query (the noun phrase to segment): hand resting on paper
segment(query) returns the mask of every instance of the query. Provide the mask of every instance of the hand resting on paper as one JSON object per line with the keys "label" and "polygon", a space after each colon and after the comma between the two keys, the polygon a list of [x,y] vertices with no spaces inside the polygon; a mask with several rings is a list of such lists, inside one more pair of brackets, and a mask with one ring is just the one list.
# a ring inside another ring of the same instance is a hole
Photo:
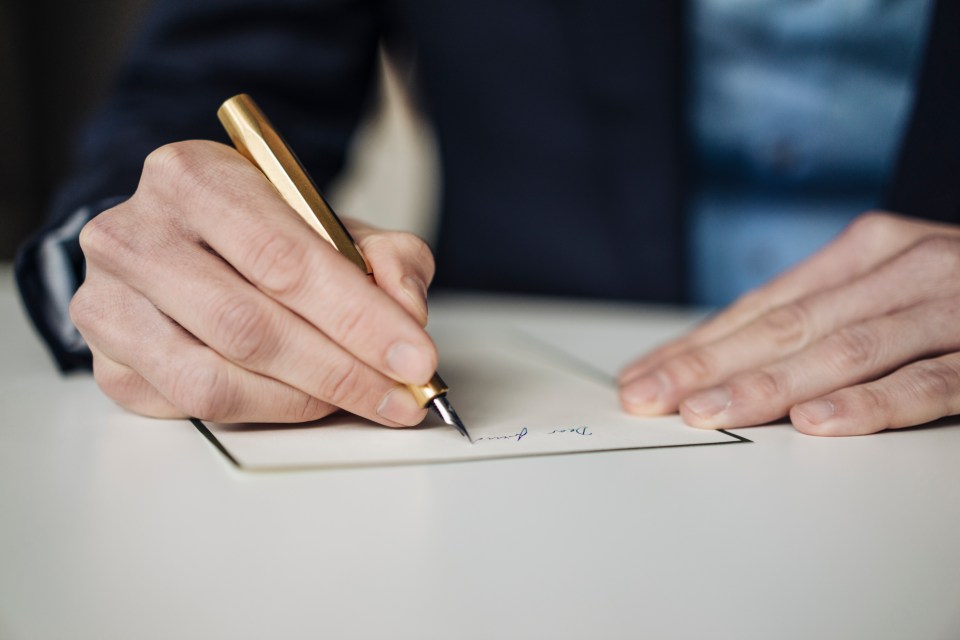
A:
{"label": "hand resting on paper", "polygon": [[731,428],[762,424],[788,415],[799,432],[820,435],[857,435],[916,425],[960,412],[960,227],[909,219],[885,213],[866,213],[820,252],[763,287],[748,294],[692,332],[657,349],[626,368],[620,378],[622,403],[628,412],[646,415],[679,412],[687,423],[702,428]]}
{"label": "hand resting on paper", "polygon": [[374,272],[377,285],[313,231],[286,204],[261,173],[231,148],[208,141],[189,141],[161,147],[147,158],[136,193],[127,201],[93,219],[82,231],[81,244],[86,260],[86,279],[72,300],[71,316],[93,353],[95,379],[107,395],[129,410],[156,417],[191,416],[221,422],[299,422],[321,418],[340,408],[390,426],[413,425],[426,415],[401,383],[426,384],[437,367],[437,352],[426,331],[426,289],[433,276],[433,258],[425,243],[411,234],[384,232],[346,221]]}

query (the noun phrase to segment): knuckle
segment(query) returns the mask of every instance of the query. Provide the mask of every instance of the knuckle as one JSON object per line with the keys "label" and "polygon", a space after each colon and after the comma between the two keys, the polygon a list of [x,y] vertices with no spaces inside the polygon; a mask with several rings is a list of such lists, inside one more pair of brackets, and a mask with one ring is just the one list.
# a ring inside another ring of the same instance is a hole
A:
{"label": "knuckle", "polygon": [[844,372],[853,369],[862,369],[877,358],[881,344],[876,334],[863,326],[854,325],[841,329],[827,338],[828,351],[831,355],[832,364],[838,372]]}
{"label": "knuckle", "polygon": [[161,146],[149,153],[144,162],[144,174],[161,179],[176,179],[193,173],[198,166],[191,144],[183,142],[175,142]]}
{"label": "knuckle", "polygon": [[103,392],[114,401],[120,402],[123,395],[121,392],[126,386],[120,376],[104,367],[100,366],[100,362],[98,357],[94,355],[93,368],[93,376],[96,383]]}
{"label": "knuckle", "polygon": [[337,308],[337,316],[332,325],[330,334],[338,343],[345,344],[350,344],[365,338],[364,331],[364,320],[366,313],[364,308],[355,303],[344,301],[344,303]]}
{"label": "knuckle", "polygon": [[379,252],[401,257],[404,263],[410,262],[416,265],[423,272],[427,285],[432,280],[435,273],[435,262],[433,254],[428,244],[421,238],[415,234],[403,231],[388,231],[371,235],[365,240],[366,248],[373,253]]}
{"label": "knuckle", "polygon": [[902,219],[888,212],[876,210],[872,210],[862,214],[853,220],[848,227],[845,233],[860,242],[871,244],[884,244],[901,232]]}
{"label": "knuckle", "polygon": [[90,285],[85,283],[77,291],[74,295],[70,303],[69,309],[70,317],[76,328],[82,332],[87,331],[93,327],[98,326],[103,316],[103,311],[102,306],[97,303],[94,296],[90,291]]}
{"label": "knuckle", "polygon": [[957,367],[942,360],[928,360],[912,364],[907,369],[910,374],[907,379],[909,384],[911,394],[924,401],[938,401],[952,404],[951,400],[960,393],[960,371]]}
{"label": "knuckle", "polygon": [[292,296],[303,290],[310,269],[308,268],[309,254],[304,246],[285,236],[273,234],[262,243],[256,238],[252,239],[250,244],[252,248],[247,261],[251,281],[257,286],[271,295],[281,297]]}
{"label": "knuckle", "polygon": [[267,357],[275,344],[270,317],[258,303],[249,297],[235,295],[227,298],[214,309],[214,330],[220,341],[224,356],[236,362],[247,363]]}
{"label": "knuckle", "polygon": [[293,402],[288,413],[291,422],[296,423],[308,422],[320,419],[332,413],[335,409],[329,404],[315,397],[304,394]]}
{"label": "knuckle", "polygon": [[321,381],[321,392],[324,399],[331,404],[338,407],[345,407],[355,398],[361,388],[360,379],[363,369],[359,361],[352,359],[338,366],[330,367],[325,371]]}
{"label": "knuckle", "polygon": [[175,405],[190,416],[204,420],[221,421],[229,418],[236,403],[235,395],[226,370],[212,363],[192,363],[178,371],[174,378],[171,399]]}
{"label": "knuckle", "polygon": [[123,258],[136,253],[134,242],[136,238],[127,225],[122,224],[118,208],[104,212],[87,222],[83,227],[79,235],[79,244],[87,262],[96,264],[121,262]]}
{"label": "knuckle", "polygon": [[953,238],[937,235],[923,237],[909,252],[916,255],[921,264],[921,269],[928,277],[932,274],[938,274],[954,280],[960,272],[960,242]]}
{"label": "knuckle", "polygon": [[662,374],[672,387],[685,387],[712,379],[716,370],[716,364],[713,358],[703,349],[693,349],[677,355],[661,367]]}
{"label": "knuckle", "polygon": [[889,394],[885,393],[874,384],[867,384],[850,389],[850,392],[853,396],[855,405],[858,409],[850,411],[850,414],[862,417],[869,416],[873,419],[879,419],[888,418],[891,414],[891,406]]}
{"label": "knuckle", "polygon": [[215,173],[209,169],[210,164],[201,152],[203,145],[196,141],[170,143],[160,147],[150,153],[145,160],[142,181],[149,187],[164,192],[171,190],[178,200],[201,194],[207,191],[213,183]]}
{"label": "knuckle", "polygon": [[792,350],[804,345],[810,340],[811,330],[811,323],[809,313],[804,305],[800,302],[794,302],[777,308],[761,317],[758,321],[760,328],[769,338],[775,346],[785,350]]}
{"label": "knuckle", "polygon": [[427,283],[434,277],[435,265],[433,254],[426,242],[418,236],[409,232],[396,232],[397,237],[396,242],[401,251],[410,257],[418,265],[425,270]]}
{"label": "knuckle", "polygon": [[131,370],[123,369],[112,369],[97,365],[98,361],[95,357],[93,370],[94,380],[105,395],[122,406],[133,409],[143,392],[142,380],[139,375]]}
{"label": "knuckle", "polygon": [[81,249],[88,257],[96,251],[99,247],[101,242],[105,241],[105,234],[103,228],[105,225],[106,213],[104,212],[85,223],[81,229],[78,239]]}
{"label": "knuckle", "polygon": [[[763,398],[782,397],[788,394],[789,380],[783,372],[767,370],[759,370],[739,375],[731,384],[734,395],[742,395]],[[741,393],[737,394],[738,389]]]}

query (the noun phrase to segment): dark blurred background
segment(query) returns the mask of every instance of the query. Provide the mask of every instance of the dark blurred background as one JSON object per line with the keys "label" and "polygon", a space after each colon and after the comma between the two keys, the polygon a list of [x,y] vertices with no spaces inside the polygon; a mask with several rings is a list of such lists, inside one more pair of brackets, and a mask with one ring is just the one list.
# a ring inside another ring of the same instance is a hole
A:
{"label": "dark blurred background", "polygon": [[[52,193],[70,167],[70,151],[78,131],[110,87],[114,74],[142,19],[150,0],[0,0],[0,137],[4,144],[0,159],[0,262],[10,261],[22,240],[43,222]],[[345,172],[326,194],[340,212],[384,227],[410,230],[428,238],[432,237],[439,179],[435,144],[430,126],[417,114],[395,69],[382,61],[379,96],[354,141]]]}
{"label": "dark blurred background", "polygon": [[9,261],[22,239],[42,222],[52,188],[62,177],[68,165],[71,142],[78,128],[107,89],[116,67],[144,10],[147,0],[0,0],[0,138],[4,146],[0,154],[0,261]]}

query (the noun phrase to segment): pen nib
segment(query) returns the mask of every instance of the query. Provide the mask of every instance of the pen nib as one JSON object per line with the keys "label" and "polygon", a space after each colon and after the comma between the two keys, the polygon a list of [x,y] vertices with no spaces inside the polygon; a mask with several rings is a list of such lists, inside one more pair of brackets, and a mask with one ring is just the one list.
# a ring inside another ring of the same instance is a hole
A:
{"label": "pen nib", "polygon": [[465,426],[452,406],[444,395],[436,396],[432,401],[431,405],[436,412],[443,420],[447,424],[454,427],[473,444],[473,441]]}

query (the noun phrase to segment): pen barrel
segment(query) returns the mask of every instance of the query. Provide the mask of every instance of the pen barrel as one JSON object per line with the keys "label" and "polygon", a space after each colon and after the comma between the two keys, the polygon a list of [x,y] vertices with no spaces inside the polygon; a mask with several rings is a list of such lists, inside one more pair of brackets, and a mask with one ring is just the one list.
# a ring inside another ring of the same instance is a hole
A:
{"label": "pen barrel", "polygon": [[448,391],[448,387],[439,375],[435,373],[429,382],[425,385],[406,385],[421,408],[426,408],[437,397],[443,395]]}
{"label": "pen barrel", "polygon": [[225,101],[218,110],[217,114],[237,150],[255,165],[265,176],[291,208],[320,235],[365,273],[370,274],[371,270],[350,234],[322,196],[314,183],[292,151],[252,99],[247,94],[240,94]]}
{"label": "pen barrel", "polygon": [[[356,244],[333,210],[320,193],[315,184],[292,151],[252,99],[247,94],[240,94],[225,101],[218,110],[217,115],[238,151],[254,164],[265,176],[292,209],[319,234],[366,274],[373,275],[370,268]],[[448,387],[436,372],[427,385],[406,385],[419,405],[425,409],[436,397],[446,394]]]}

